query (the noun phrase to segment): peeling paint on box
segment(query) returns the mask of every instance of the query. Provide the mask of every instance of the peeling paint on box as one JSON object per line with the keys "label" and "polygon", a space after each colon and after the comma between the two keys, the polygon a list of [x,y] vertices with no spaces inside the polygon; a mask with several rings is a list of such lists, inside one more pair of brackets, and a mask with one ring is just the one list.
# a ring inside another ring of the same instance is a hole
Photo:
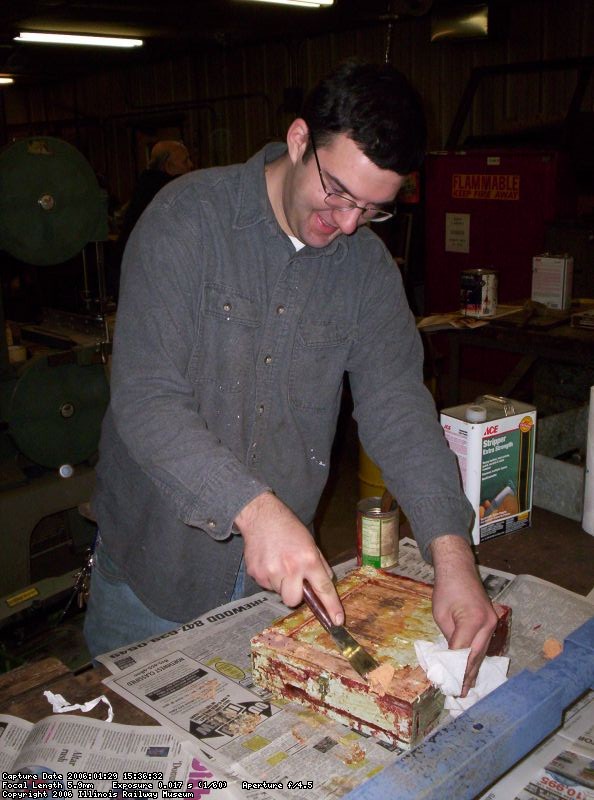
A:
{"label": "peeling paint on box", "polygon": [[[376,736],[390,744],[405,748],[412,746],[434,727],[443,707],[443,695],[431,685],[417,661],[413,643],[415,639],[435,640],[439,634],[431,610],[432,586],[370,567],[360,567],[347,575],[336,585],[345,609],[347,630],[380,662],[389,662],[394,668],[395,674],[384,695],[374,693],[368,683],[356,673],[306,606],[302,606],[252,639],[252,666],[254,682],[286,700],[299,702],[362,733]],[[504,652],[509,636],[509,609],[499,607],[501,622],[497,638],[498,653]]]}

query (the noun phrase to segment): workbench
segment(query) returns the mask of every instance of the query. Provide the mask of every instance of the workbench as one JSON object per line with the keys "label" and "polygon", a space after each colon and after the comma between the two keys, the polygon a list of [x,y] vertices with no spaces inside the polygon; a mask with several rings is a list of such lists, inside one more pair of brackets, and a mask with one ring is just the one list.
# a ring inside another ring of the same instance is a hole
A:
{"label": "workbench", "polygon": [[[446,395],[446,406],[452,406],[460,403],[461,360],[465,349],[472,347],[521,355],[517,364],[494,391],[499,395],[512,396],[517,385],[538,360],[544,360],[582,366],[594,364],[594,330],[573,327],[567,323],[556,325],[537,324],[540,318],[515,325],[511,316],[493,320],[484,326],[471,329],[459,329],[448,331],[449,362]],[[477,376],[477,380],[483,380],[484,376]],[[490,371],[486,368],[485,375]]]}
{"label": "workbench", "polygon": [[[50,657],[24,665],[0,676],[0,713],[16,716],[31,722],[36,722],[53,713],[51,707],[43,693],[46,689],[61,694],[73,704],[83,703],[96,696],[105,694],[111,702],[114,712],[114,720],[123,724],[138,725],[158,725],[155,720],[101,683],[110,673],[103,665],[93,668],[89,668],[75,674],[56,657]],[[97,719],[105,719],[105,707],[100,704],[85,715]]]}
{"label": "workbench", "polygon": [[[594,686],[594,617],[566,638],[563,653],[536,673],[521,672],[452,722],[431,734],[419,745],[371,779],[348,794],[352,800],[442,800],[448,796],[471,800],[533,748],[560,724],[563,711],[587,689]],[[34,722],[52,713],[43,693],[47,689],[64,695],[70,703],[84,702],[100,694],[106,694],[113,705],[116,721],[135,725],[157,724],[152,718],[100,683],[109,672],[102,666],[73,675],[58,659],[50,658],[17,669],[0,677],[0,713],[12,714]],[[97,706],[89,715],[104,719],[104,710]]]}

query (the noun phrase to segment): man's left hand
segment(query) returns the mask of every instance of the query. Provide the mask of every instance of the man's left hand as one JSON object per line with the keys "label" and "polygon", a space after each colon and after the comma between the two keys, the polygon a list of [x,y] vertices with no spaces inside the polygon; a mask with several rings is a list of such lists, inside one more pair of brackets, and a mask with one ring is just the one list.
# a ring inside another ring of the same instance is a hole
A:
{"label": "man's left hand", "polygon": [[470,545],[461,536],[445,535],[433,540],[430,546],[435,572],[433,600],[433,616],[448,642],[449,649],[471,648],[463,683],[461,697],[465,697],[476,681],[479,669],[497,623],[497,616],[482,584]]}

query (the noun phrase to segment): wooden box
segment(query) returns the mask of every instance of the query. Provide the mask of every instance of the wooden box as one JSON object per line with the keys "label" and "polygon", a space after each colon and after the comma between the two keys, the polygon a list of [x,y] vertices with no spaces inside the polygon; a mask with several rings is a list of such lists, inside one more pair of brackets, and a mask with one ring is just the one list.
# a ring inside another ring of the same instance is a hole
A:
{"label": "wooden box", "polygon": [[[300,702],[364,734],[372,734],[389,743],[405,748],[412,746],[434,727],[443,708],[444,697],[427,679],[417,661],[413,641],[419,639],[434,641],[440,633],[432,617],[432,586],[370,567],[361,567],[351,572],[338,582],[337,589],[345,609],[347,629],[379,663],[388,662],[395,668],[394,676],[384,695],[377,694],[340,653],[332,639],[305,604],[251,639],[253,681],[284,700]],[[509,639],[510,609],[499,606],[500,621],[490,654],[505,652]]]}

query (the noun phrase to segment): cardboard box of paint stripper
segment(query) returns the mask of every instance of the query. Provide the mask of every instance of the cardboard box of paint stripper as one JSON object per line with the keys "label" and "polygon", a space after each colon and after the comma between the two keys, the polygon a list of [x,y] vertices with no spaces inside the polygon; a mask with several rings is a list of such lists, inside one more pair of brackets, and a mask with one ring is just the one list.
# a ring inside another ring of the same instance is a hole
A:
{"label": "cardboard box of paint stripper", "polygon": [[529,526],[531,521],[536,429],[536,410],[534,406],[522,402],[485,394],[473,404],[465,404],[445,409],[441,412],[440,419],[449,447],[457,456],[464,490],[475,512],[472,534],[473,544]]}

